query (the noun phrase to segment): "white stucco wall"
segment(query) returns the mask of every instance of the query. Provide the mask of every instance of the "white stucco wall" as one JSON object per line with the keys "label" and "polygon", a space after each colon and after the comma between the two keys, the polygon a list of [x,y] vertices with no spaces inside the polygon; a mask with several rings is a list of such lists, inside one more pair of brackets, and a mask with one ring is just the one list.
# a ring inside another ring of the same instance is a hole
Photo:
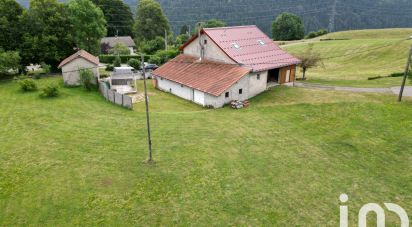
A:
{"label": "white stucco wall", "polygon": [[[243,101],[251,98],[263,92],[267,89],[267,71],[263,72],[249,74],[245,76],[233,85],[219,96],[217,97],[210,94],[199,91],[186,86],[182,86],[179,84],[165,79],[157,78],[158,89],[169,92],[177,96],[204,106],[212,106],[215,108],[220,108],[234,100],[238,100]],[[257,79],[257,74],[260,74],[260,79]],[[240,89],[242,89],[242,94],[238,94]],[[226,92],[229,92],[229,97],[226,97]]]}
{"label": "white stucco wall", "polygon": [[193,89],[193,97],[194,95],[193,100],[194,102],[203,106],[205,105],[205,94],[204,92]]}
{"label": "white stucco wall", "polygon": [[62,67],[62,73],[64,81],[65,84],[71,86],[80,84],[79,79],[80,81],[80,70],[83,69],[88,69],[88,68],[93,72],[97,79],[99,75],[99,71],[96,65],[82,58],[78,58],[74,60],[67,64]]}
{"label": "white stucco wall", "polygon": [[165,91],[165,92],[169,92],[175,95],[188,100],[193,101],[193,89],[186,86],[181,86],[183,85],[165,79],[157,78],[157,82],[158,86],[159,89]]}
{"label": "white stucco wall", "polygon": [[[200,36],[204,39],[207,40],[207,44],[204,45],[205,49],[205,59],[220,61],[228,63],[236,63],[231,59],[206,35],[204,34]],[[193,56],[200,57],[200,49],[199,38],[196,38],[195,40],[191,42],[188,46],[183,49],[183,53],[186,54]]]}

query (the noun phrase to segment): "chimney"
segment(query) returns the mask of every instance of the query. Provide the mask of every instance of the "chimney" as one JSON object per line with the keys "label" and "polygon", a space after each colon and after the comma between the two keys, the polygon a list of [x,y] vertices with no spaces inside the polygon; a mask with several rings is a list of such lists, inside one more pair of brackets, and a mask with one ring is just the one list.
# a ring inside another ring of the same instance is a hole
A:
{"label": "chimney", "polygon": [[199,22],[198,35],[199,42],[200,48],[200,56],[199,61],[201,62],[204,58],[204,42],[202,38],[201,29],[202,31],[201,22]]}

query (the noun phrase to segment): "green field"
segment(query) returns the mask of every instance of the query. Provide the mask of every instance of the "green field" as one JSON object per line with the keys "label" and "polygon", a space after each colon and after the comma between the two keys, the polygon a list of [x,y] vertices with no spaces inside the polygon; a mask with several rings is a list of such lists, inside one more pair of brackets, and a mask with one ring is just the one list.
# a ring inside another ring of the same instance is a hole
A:
{"label": "green field", "polygon": [[[412,40],[406,40],[412,33],[412,29],[382,29],[380,30],[369,30],[349,31],[332,33],[320,38],[301,43],[286,45],[283,47],[293,54],[299,54],[306,50],[309,43],[313,43],[315,51],[319,53],[324,60],[322,65],[316,68],[309,70],[307,74],[308,79],[307,82],[344,86],[365,87],[383,87],[400,86],[402,77],[390,78],[385,78],[374,80],[368,80],[369,77],[386,76],[404,71],[407,57],[409,52],[409,48],[412,44]],[[320,39],[349,39],[347,40],[340,40],[320,41]],[[410,80],[407,84],[410,85]],[[299,73],[298,77],[302,75]]]}
{"label": "green field", "polygon": [[[412,215],[412,132],[412,100],[408,99],[400,105],[394,96],[308,90],[295,88],[279,87],[252,99],[250,108],[237,111],[230,109],[206,110],[185,101],[150,88],[150,99],[155,165],[145,164],[147,152],[144,109],[142,104],[137,104],[134,111],[126,110],[106,102],[97,92],[87,92],[79,88],[64,88],[60,97],[53,99],[40,98],[37,93],[22,93],[15,82],[0,82],[0,188],[0,226],[108,226],[151,225],[174,226],[337,226],[339,222],[339,194],[348,193],[350,224],[355,224],[360,205],[371,202],[395,202]],[[399,219],[387,211],[387,225],[399,225]],[[42,86],[57,79],[43,79],[38,81]]]}

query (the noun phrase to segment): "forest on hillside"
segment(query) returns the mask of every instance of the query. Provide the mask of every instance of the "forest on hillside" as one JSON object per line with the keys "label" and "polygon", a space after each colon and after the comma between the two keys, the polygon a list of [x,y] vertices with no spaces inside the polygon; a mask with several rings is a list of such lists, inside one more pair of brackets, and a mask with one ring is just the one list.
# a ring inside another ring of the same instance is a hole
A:
{"label": "forest on hillside", "polygon": [[[291,12],[297,14],[303,19],[305,26],[307,32],[317,30],[323,28],[335,31],[355,29],[400,27],[412,27],[412,0],[158,0],[166,14],[175,33],[178,33],[180,29],[183,25],[190,25],[192,28],[197,22],[215,18],[225,21],[229,25],[246,25],[255,24],[268,34],[270,34],[272,21],[282,12]],[[125,0],[134,13],[139,0]],[[28,0],[17,0],[22,4],[28,6]]]}

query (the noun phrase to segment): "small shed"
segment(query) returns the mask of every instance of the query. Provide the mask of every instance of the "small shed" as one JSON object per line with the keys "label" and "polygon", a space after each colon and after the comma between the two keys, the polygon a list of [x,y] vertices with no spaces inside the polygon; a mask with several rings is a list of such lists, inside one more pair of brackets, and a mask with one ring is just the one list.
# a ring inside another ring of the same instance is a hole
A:
{"label": "small shed", "polygon": [[88,69],[92,71],[96,78],[96,82],[99,77],[99,68],[98,70],[99,61],[98,57],[94,56],[86,51],[84,50],[79,50],[79,51],[65,59],[59,64],[58,68],[62,70],[63,77],[65,85],[75,86],[80,84],[80,71],[83,69]]}

